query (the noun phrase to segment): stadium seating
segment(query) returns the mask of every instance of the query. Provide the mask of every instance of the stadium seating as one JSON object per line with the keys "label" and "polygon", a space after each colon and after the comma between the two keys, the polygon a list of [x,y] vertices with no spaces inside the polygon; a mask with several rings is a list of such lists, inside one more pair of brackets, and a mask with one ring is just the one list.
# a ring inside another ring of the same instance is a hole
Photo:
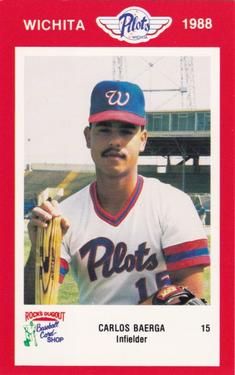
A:
{"label": "stadium seating", "polygon": [[[138,171],[142,176],[157,178],[164,183],[168,183],[182,190],[184,187],[184,191],[194,197],[200,195],[200,208],[196,200],[194,204],[200,211],[201,207],[205,208],[207,215],[206,222],[210,221],[210,201],[209,197],[210,187],[210,173],[209,166],[197,166],[196,168],[192,166],[185,166],[184,175],[184,182],[182,175],[182,166],[177,165],[168,167],[165,173],[158,173],[156,165],[140,165]],[[89,184],[95,177],[95,173],[91,171],[85,172],[86,171],[74,173],[73,179],[65,179],[71,171],[65,170],[33,170],[30,172],[25,172],[25,191],[24,214],[25,218],[27,218],[30,211],[37,203],[37,195],[49,187],[57,187],[63,184],[64,191],[64,195],[62,200]],[[69,181],[64,185],[63,181]]]}

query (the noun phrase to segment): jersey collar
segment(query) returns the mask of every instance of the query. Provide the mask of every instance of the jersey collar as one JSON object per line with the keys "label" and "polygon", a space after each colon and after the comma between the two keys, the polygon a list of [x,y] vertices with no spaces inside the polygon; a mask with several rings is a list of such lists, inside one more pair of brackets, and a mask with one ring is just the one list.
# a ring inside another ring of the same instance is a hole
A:
{"label": "jersey collar", "polygon": [[116,215],[112,215],[107,212],[103,209],[99,203],[97,196],[97,185],[96,181],[91,184],[90,187],[90,193],[93,203],[95,211],[99,218],[110,224],[110,225],[117,226],[125,219],[128,214],[135,204],[142,190],[144,180],[142,176],[138,176],[137,181],[135,188],[133,192],[123,207]]}

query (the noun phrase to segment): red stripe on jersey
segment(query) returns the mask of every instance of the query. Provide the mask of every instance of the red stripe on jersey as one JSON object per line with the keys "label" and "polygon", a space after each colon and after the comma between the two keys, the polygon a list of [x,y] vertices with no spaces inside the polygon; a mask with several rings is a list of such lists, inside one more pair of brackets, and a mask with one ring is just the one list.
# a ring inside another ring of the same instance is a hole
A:
{"label": "red stripe on jersey", "polygon": [[198,239],[200,240],[196,240],[182,243],[164,248],[163,251],[165,256],[166,256],[179,253],[186,251],[203,248],[207,248],[208,247],[208,243],[207,239]]}
{"label": "red stripe on jersey", "polygon": [[60,259],[60,267],[61,267],[67,270],[69,269],[69,267],[68,263],[65,259],[61,258]]}
{"label": "red stripe on jersey", "polygon": [[116,226],[120,224],[128,214],[132,208],[135,204],[142,190],[143,184],[144,179],[140,176],[138,176],[136,185],[134,190],[129,198],[126,202],[122,209],[115,215],[111,215],[100,206],[97,195],[97,186],[96,182],[93,182],[90,186],[90,193],[93,203],[96,214],[103,220],[112,225]]}
{"label": "red stripe on jersey", "polygon": [[69,270],[69,266],[67,261],[65,259],[61,258],[60,261],[60,268],[59,283],[62,284],[64,280],[65,275],[66,275]]}
{"label": "red stripe on jersey", "polygon": [[168,263],[167,265],[168,271],[172,271],[182,269],[189,267],[197,266],[201,266],[200,265],[205,267],[210,265],[210,258],[207,254],[206,256],[200,256],[189,259],[180,260],[180,261],[173,263]]}

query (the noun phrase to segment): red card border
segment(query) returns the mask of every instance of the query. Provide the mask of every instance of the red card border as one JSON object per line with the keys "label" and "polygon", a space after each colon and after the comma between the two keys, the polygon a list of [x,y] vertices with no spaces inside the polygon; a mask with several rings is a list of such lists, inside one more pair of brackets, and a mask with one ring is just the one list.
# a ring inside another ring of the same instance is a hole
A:
{"label": "red card border", "polygon": [[[145,47],[219,47],[221,54],[221,72],[220,79],[221,94],[220,98],[221,142],[221,178],[220,183],[221,223],[220,300],[221,327],[220,336],[221,349],[220,353],[221,361],[219,367],[190,367],[190,374],[232,374],[234,367],[234,232],[234,206],[233,202],[234,186],[234,151],[233,144],[235,124],[233,105],[234,91],[234,1],[212,0],[158,0],[132,1],[121,0],[114,2],[105,0],[87,1],[86,3],[81,0],[23,0],[19,2],[12,0],[0,0],[0,123],[1,129],[0,146],[1,158],[0,165],[1,187],[1,198],[0,202],[1,212],[0,227],[2,243],[2,266],[0,277],[1,300],[0,317],[1,336],[0,345],[0,368],[2,374],[35,374],[43,372],[53,374],[59,370],[56,366],[45,367],[33,366],[14,366],[14,200],[14,48],[18,46],[67,46],[82,47],[86,46],[99,47],[131,47],[125,43],[115,40],[96,27],[95,21],[96,17],[104,15],[116,16],[123,8],[135,5],[142,7],[154,16],[164,15],[172,17],[173,23],[171,27],[157,38],[146,43]],[[78,32],[26,32],[22,25],[22,19],[38,19],[79,18],[84,19],[86,30]],[[135,374],[145,373],[153,374],[157,371],[162,374],[182,374],[188,367],[121,367],[122,373]],[[182,26],[182,19],[187,18],[213,18],[213,30],[184,30]],[[93,374],[100,374],[119,373],[120,367],[66,367],[66,373]]]}

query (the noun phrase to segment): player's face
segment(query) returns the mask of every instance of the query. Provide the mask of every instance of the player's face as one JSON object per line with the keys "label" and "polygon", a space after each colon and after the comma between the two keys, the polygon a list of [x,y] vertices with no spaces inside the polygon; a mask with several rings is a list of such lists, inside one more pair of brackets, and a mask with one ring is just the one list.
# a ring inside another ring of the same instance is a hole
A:
{"label": "player's face", "polygon": [[106,121],[93,124],[91,128],[85,128],[85,135],[88,148],[90,148],[92,157],[95,164],[97,173],[103,173],[110,176],[118,176],[123,174],[127,174],[137,169],[137,163],[139,152],[145,151],[144,150],[147,138],[147,133],[145,129],[141,131],[141,127],[132,124],[116,121]]}

